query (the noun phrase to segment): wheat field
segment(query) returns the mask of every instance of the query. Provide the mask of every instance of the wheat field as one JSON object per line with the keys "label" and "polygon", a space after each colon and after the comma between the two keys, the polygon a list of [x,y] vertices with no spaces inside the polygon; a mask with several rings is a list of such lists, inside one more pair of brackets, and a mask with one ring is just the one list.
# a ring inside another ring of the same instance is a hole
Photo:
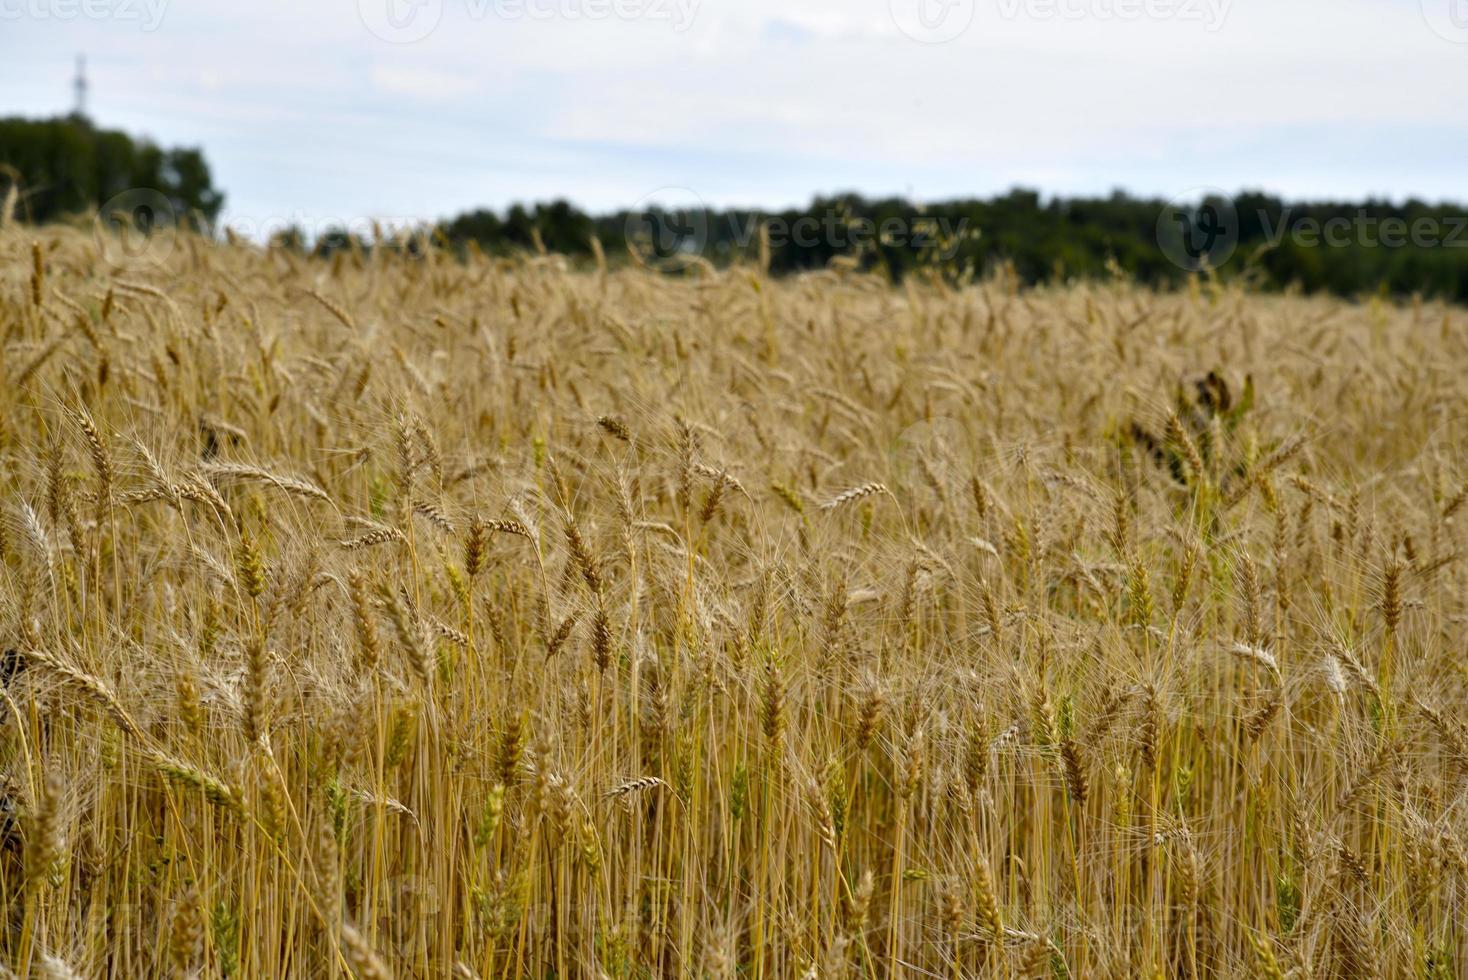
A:
{"label": "wheat field", "polygon": [[182,235],[167,252],[120,260],[84,230],[0,228],[0,582],[2,964],[19,977],[750,977],[1465,977],[1465,663],[1468,340],[1463,312],[1434,305],[1255,294],[1205,279],[1175,294],[1115,281],[1020,289],[1010,273],[966,283],[933,272],[896,287],[845,268],[776,281],[755,265],[666,277],[623,263],[576,269],[557,256],[454,258],[424,241],[321,258]]}

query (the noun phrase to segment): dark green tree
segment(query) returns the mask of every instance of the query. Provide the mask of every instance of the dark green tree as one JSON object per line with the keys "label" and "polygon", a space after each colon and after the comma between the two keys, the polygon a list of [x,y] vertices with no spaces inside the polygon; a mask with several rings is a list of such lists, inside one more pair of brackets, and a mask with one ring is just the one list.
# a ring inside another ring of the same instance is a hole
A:
{"label": "dark green tree", "polygon": [[118,131],[99,129],[83,116],[73,115],[50,119],[0,118],[0,185],[17,184],[19,192],[18,218],[39,223],[90,213],[127,191],[157,192],[168,202],[176,222],[200,228],[211,226],[223,205],[224,195],[213,186],[209,169],[200,150],[192,148],[163,149],[145,139],[136,139]]}

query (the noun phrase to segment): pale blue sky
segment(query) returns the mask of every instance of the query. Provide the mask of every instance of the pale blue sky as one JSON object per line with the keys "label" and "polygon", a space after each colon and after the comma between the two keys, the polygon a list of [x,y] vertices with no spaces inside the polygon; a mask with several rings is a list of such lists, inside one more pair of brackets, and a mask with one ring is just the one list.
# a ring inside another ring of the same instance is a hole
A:
{"label": "pale blue sky", "polygon": [[475,206],[564,197],[593,210],[632,204],[667,186],[686,187],[708,203],[782,206],[845,189],[926,200],[990,194],[1018,184],[1053,193],[1104,193],[1115,187],[1168,198],[1198,186],[1263,188],[1301,197],[1417,196],[1468,202],[1468,0],[260,0],[0,0],[0,114],[53,114],[69,108],[73,55],[89,56],[94,119],[167,142],[202,145],[228,198],[227,215],[239,224],[440,217]]}

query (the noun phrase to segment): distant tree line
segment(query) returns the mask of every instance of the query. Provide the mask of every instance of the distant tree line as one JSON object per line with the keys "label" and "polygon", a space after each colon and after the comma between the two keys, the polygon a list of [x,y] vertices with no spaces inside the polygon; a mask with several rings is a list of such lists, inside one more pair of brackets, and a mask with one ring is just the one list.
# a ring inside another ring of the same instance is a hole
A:
{"label": "distant tree line", "polygon": [[85,116],[71,115],[52,119],[0,118],[0,200],[15,188],[15,216],[24,222],[43,223],[88,214],[107,205],[125,192],[147,190],[163,196],[176,222],[202,228],[213,227],[225,196],[213,186],[209,168],[200,150],[192,148],[162,148],[147,140],[134,138],[122,132],[97,128]]}
{"label": "distant tree line", "polygon": [[[1209,215],[1185,216],[1177,229],[1169,202],[1117,193],[1102,197],[1046,198],[1034,190],[1016,189],[1000,196],[918,205],[900,198],[867,199],[854,193],[816,198],[807,207],[768,212],[747,209],[653,208],[591,215],[564,201],[467,211],[426,229],[442,244],[463,253],[472,247],[493,255],[545,250],[590,263],[594,240],[610,262],[639,261],[674,273],[706,261],[718,265],[766,262],[774,275],[826,268],[834,262],[899,280],[925,267],[955,279],[1005,266],[1026,283],[1124,274],[1150,284],[1169,287],[1185,280],[1194,254],[1215,257],[1214,272],[1225,279],[1242,277],[1268,289],[1298,288],[1347,296],[1420,294],[1468,303],[1468,208],[1419,201],[1291,202],[1257,191],[1208,202]],[[44,120],[0,118],[0,200],[16,187],[18,219],[40,223],[90,213],[129,190],[161,193],[178,220],[213,234],[223,201],[199,149],[165,149],[74,115]],[[380,248],[379,236],[358,228],[333,227],[313,237],[293,226],[272,239],[278,247],[328,254],[341,248]],[[385,246],[416,250],[422,241]]]}
{"label": "distant tree line", "polygon": [[[1105,197],[1044,198],[1034,190],[1016,189],[997,197],[916,205],[899,198],[869,200],[854,194],[817,198],[806,208],[773,212],[741,210],[621,211],[596,217],[563,202],[468,212],[438,224],[437,231],[450,244],[500,254],[535,248],[575,256],[589,256],[593,236],[609,256],[630,256],[666,268],[684,268],[697,257],[717,264],[760,261],[760,224],[771,229],[767,250],[771,272],[783,274],[823,268],[836,260],[898,280],[927,265],[948,274],[981,273],[1006,264],[1026,283],[1124,274],[1158,286],[1177,285],[1196,269],[1159,244],[1168,226],[1169,202],[1117,192]],[[1228,212],[1216,273],[1223,278],[1245,277],[1266,288],[1298,288],[1347,296],[1420,294],[1468,303],[1468,208],[1412,200],[1294,203],[1258,191],[1215,202]]]}

